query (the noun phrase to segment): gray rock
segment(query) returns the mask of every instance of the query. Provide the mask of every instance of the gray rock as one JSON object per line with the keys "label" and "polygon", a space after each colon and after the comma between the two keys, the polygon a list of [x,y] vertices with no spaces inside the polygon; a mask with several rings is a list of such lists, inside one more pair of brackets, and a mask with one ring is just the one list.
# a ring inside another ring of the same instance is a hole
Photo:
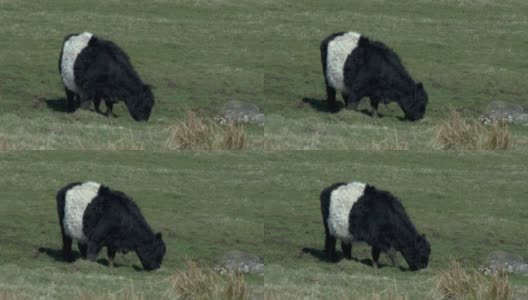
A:
{"label": "gray rock", "polygon": [[492,101],[487,105],[486,109],[486,113],[479,117],[480,121],[485,124],[489,124],[501,121],[511,124],[528,125],[528,113],[524,111],[523,107],[519,105],[502,101]]}
{"label": "gray rock", "polygon": [[483,273],[488,275],[490,274],[494,274],[498,272],[505,272],[515,274],[528,276],[528,264],[526,264],[521,256],[503,251],[492,251],[488,256],[487,263],[478,269]]}
{"label": "gray rock", "polygon": [[215,267],[216,271],[222,274],[231,273],[236,273],[236,272],[253,274],[264,275],[264,262],[262,258],[254,255],[239,251],[234,250],[228,252],[224,255],[221,263]]}
{"label": "gray rock", "polygon": [[260,111],[259,107],[253,104],[239,101],[228,101],[223,107],[219,114],[214,118],[217,122],[223,125],[238,124],[255,124],[259,126],[264,126],[264,114]]}

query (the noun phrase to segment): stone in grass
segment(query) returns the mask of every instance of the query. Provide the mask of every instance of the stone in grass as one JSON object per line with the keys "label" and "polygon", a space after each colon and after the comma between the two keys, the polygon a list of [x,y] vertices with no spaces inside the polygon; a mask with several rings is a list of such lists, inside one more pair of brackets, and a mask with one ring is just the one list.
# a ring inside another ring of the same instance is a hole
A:
{"label": "stone in grass", "polygon": [[492,101],[487,105],[486,112],[478,118],[482,123],[487,124],[495,123],[501,121],[510,124],[528,125],[528,113],[524,110],[522,106],[512,103],[501,101]]}
{"label": "stone in grass", "polygon": [[221,263],[215,267],[215,270],[221,274],[232,273],[239,273],[264,275],[264,262],[262,258],[251,254],[235,250],[231,250],[233,251],[229,251],[224,255]]}
{"label": "stone in grass", "polygon": [[511,253],[503,251],[492,251],[488,256],[487,263],[478,269],[483,273],[487,275],[494,274],[498,272],[504,272],[512,274],[523,275],[528,276],[528,264],[526,264],[521,256]]}
{"label": "stone in grass", "polygon": [[214,119],[222,125],[243,124],[255,124],[259,126],[264,126],[264,114],[260,112],[259,107],[253,104],[239,101],[230,101],[225,104],[220,112]]}

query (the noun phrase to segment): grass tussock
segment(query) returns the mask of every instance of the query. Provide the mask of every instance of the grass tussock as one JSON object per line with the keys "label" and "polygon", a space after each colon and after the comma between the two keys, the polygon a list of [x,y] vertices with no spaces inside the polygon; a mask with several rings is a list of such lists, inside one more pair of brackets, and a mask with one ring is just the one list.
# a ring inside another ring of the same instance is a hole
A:
{"label": "grass tussock", "polygon": [[192,110],[187,110],[184,119],[177,122],[169,128],[169,136],[165,143],[165,149],[170,150],[243,150],[247,145],[247,137],[245,127],[241,125],[230,125],[224,128],[219,126],[210,118],[200,116]]}
{"label": "grass tussock", "polygon": [[447,270],[441,271],[439,277],[438,284],[433,296],[434,299],[469,299],[474,300],[480,299],[493,300],[510,300],[512,297],[512,290],[507,274],[496,274],[489,280],[481,274],[476,269],[470,268],[464,268],[458,261],[451,261],[450,266]]}
{"label": "grass tussock", "polygon": [[171,299],[179,299],[230,300],[243,300],[248,299],[248,292],[243,274],[237,274],[224,277],[219,275],[212,269],[192,261],[187,261],[185,270],[177,272],[170,280],[170,287],[165,296]]}
{"label": "grass tussock", "polygon": [[247,137],[244,125],[230,125],[225,128],[224,132],[222,144],[224,149],[231,150],[242,150],[246,148],[247,142]]}
{"label": "grass tussock", "polygon": [[501,122],[494,124],[489,127],[482,125],[478,120],[465,118],[455,109],[451,108],[448,116],[436,126],[436,134],[433,141],[433,148],[440,150],[510,150],[513,146],[513,142],[510,130],[507,123]]}

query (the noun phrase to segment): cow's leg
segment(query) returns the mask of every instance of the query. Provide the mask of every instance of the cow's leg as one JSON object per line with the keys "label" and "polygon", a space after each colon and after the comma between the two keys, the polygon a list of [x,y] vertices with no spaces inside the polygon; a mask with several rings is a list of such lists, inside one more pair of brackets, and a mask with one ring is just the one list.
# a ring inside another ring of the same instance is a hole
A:
{"label": "cow's leg", "polygon": [[66,110],[67,108],[67,112],[73,112],[75,109],[75,97],[76,97],[75,93],[71,91],[66,88],[64,88],[66,96],[67,105]]}
{"label": "cow's leg", "polygon": [[113,102],[110,101],[105,99],[105,103],[107,111],[106,112],[106,116],[109,117],[114,117],[115,119],[116,115],[113,112]]}
{"label": "cow's leg", "polygon": [[348,96],[346,102],[346,108],[349,109],[353,110],[357,110],[358,108],[359,103],[362,97],[359,93],[353,91],[349,91]]}
{"label": "cow's leg", "polygon": [[100,112],[100,108],[101,98],[100,97],[96,97],[96,99],[95,97],[93,101],[94,103],[94,110],[98,113],[102,114],[101,110]]}
{"label": "cow's leg", "polygon": [[325,242],[325,251],[328,259],[332,260],[330,261],[335,261],[337,260],[336,251],[336,238],[331,235],[332,234],[327,233],[326,235]]}
{"label": "cow's leg", "polygon": [[74,259],[72,251],[72,239],[65,234],[62,224],[61,225],[61,230],[62,236],[63,248],[62,246],[63,257],[65,261],[70,262],[74,261]]}
{"label": "cow's leg", "polygon": [[78,241],[78,246],[80,253],[80,255],[82,259],[86,259],[87,255],[87,246],[88,248],[87,244],[79,242]]}
{"label": "cow's leg", "polygon": [[374,246],[373,245],[371,252],[373,260],[373,267],[375,268],[379,268],[378,259],[379,261],[380,251],[381,253],[380,249]]}
{"label": "cow's leg", "polygon": [[99,252],[104,245],[105,247],[105,240],[109,233],[112,229],[112,223],[108,221],[103,218],[97,224],[91,233],[89,238],[87,252],[87,258],[92,261],[96,259]]}
{"label": "cow's leg", "polygon": [[352,247],[352,243],[347,243],[343,241],[341,242],[341,246],[345,259],[349,259],[348,260],[352,259],[351,253]]}
{"label": "cow's leg", "polygon": [[377,112],[379,104],[381,101],[382,100],[378,97],[370,97],[370,101],[372,112],[372,117],[377,118],[379,117],[378,112]]}
{"label": "cow's leg", "polygon": [[336,90],[330,86],[328,85],[326,85],[327,101],[329,110],[333,112],[337,111],[336,94]]}
{"label": "cow's leg", "polygon": [[397,255],[397,251],[393,248],[390,248],[387,254],[389,258],[390,259],[393,266],[397,266],[399,264]]}
{"label": "cow's leg", "polygon": [[108,246],[107,249],[108,265],[113,268],[114,266],[114,261],[115,255],[117,251],[117,249],[111,246]]}

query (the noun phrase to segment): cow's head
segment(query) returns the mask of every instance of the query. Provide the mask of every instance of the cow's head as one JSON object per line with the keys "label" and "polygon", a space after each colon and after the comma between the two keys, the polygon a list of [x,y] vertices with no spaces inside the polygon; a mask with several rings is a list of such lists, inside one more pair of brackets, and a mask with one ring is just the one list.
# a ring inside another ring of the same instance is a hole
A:
{"label": "cow's head", "polygon": [[138,247],[136,251],[139,258],[142,264],[144,269],[148,271],[159,269],[166,251],[165,243],[162,239],[161,233],[157,233],[152,240]]}
{"label": "cow's head", "polygon": [[149,85],[142,85],[140,89],[139,93],[127,100],[126,104],[131,115],[136,121],[148,121],[154,104],[154,96]]}
{"label": "cow's head", "polygon": [[415,271],[427,268],[431,251],[430,245],[425,236],[426,235],[418,235],[412,242],[403,249],[402,254],[406,260],[409,266],[410,270]]}
{"label": "cow's head", "polygon": [[411,97],[410,97],[400,104],[407,120],[414,121],[421,119],[424,116],[428,102],[428,96],[424,88],[422,83],[418,82],[414,87],[414,90]]}

